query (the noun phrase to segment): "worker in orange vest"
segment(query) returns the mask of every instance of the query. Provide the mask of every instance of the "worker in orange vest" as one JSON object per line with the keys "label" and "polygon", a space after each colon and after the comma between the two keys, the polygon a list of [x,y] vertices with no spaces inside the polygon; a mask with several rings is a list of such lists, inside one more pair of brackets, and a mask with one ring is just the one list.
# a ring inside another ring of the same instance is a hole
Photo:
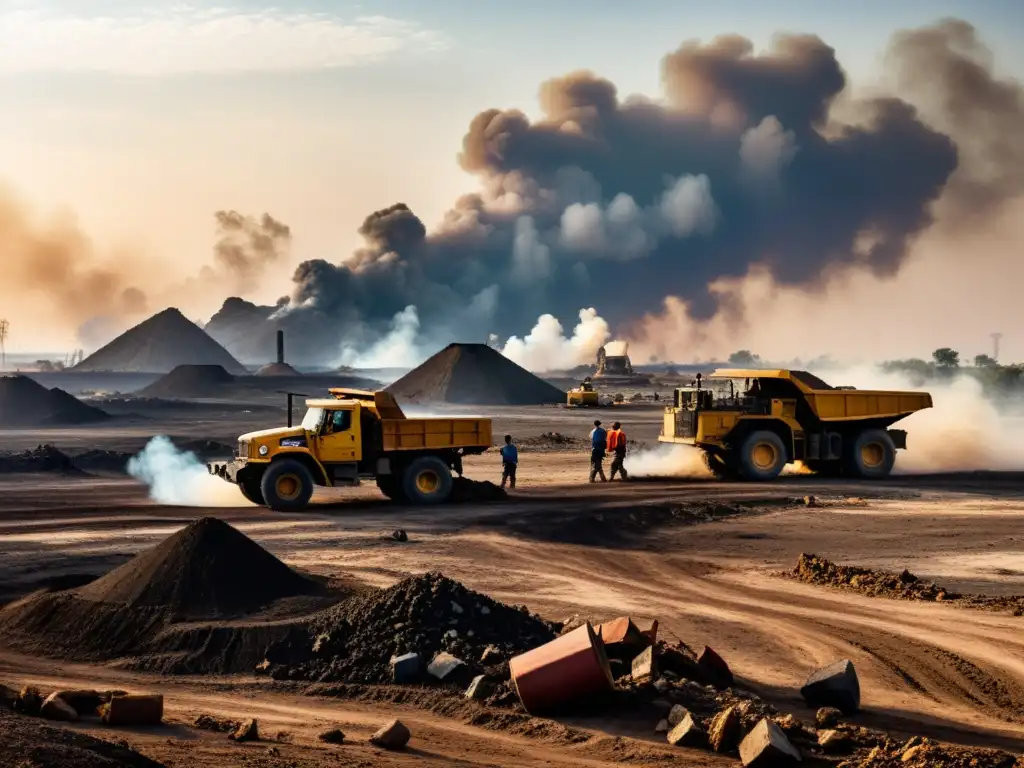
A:
{"label": "worker in orange vest", "polygon": [[611,469],[609,479],[614,480],[616,472],[620,474],[622,480],[628,480],[628,475],[624,466],[624,461],[626,453],[627,441],[626,433],[622,430],[620,422],[615,422],[612,427],[612,430],[608,432],[607,439],[608,449],[612,452],[614,457],[611,465]]}

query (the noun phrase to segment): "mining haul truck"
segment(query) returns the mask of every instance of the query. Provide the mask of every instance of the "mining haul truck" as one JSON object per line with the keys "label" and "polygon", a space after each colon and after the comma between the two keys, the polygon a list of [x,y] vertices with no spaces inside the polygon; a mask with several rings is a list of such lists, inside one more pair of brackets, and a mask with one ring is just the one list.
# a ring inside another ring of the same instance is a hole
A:
{"label": "mining haul truck", "polygon": [[285,512],[306,508],[316,485],[334,487],[359,485],[361,480],[373,478],[381,491],[394,501],[422,504],[442,503],[450,498],[453,486],[452,468],[461,468],[462,456],[482,453],[492,445],[492,420],[484,418],[407,418],[391,394],[348,389],[330,389],[331,398],[306,400],[307,412],[299,426],[253,432],[239,436],[237,456],[229,462],[208,464],[209,472],[237,485],[249,501]]}
{"label": "mining haul truck", "polygon": [[805,371],[773,370],[718,369],[703,383],[699,373],[693,386],[674,390],[674,404],[666,408],[660,442],[690,445],[702,450],[708,470],[721,479],[769,480],[778,476],[787,463],[800,462],[816,474],[874,479],[889,476],[894,465],[897,449],[906,449],[907,433],[888,427],[913,413],[933,406],[931,395],[923,392],[879,391],[856,390],[852,387],[833,387]]}

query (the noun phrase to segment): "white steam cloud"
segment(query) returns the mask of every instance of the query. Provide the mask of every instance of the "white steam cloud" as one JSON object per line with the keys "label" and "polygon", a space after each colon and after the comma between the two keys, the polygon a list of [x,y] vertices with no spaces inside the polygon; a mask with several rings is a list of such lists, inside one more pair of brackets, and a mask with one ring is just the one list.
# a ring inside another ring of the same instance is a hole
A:
{"label": "white steam cloud", "polygon": [[174,506],[203,507],[238,507],[253,506],[236,486],[208,473],[206,466],[192,453],[178,450],[166,436],[156,436],[150,440],[140,453],[130,459],[127,468],[128,474],[149,486],[150,498],[159,503]]}
{"label": "white steam cloud", "polygon": [[413,367],[421,362],[423,356],[418,343],[420,324],[417,308],[410,304],[403,310],[395,314],[388,333],[372,345],[363,353],[354,346],[345,344],[342,349],[341,365],[357,368],[366,368]]}
{"label": "white steam cloud", "polygon": [[515,336],[509,338],[501,352],[511,360],[531,371],[538,372],[571,368],[579,364],[595,362],[598,349],[610,338],[610,330],[607,322],[599,316],[595,308],[587,308],[579,311],[579,321],[570,337],[566,337],[563,326],[552,314],[541,315],[531,332],[521,339]]}

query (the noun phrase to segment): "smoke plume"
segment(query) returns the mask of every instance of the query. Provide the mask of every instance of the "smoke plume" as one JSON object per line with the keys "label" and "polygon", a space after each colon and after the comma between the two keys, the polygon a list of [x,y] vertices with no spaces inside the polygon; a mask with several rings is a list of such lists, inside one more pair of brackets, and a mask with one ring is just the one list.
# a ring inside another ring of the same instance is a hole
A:
{"label": "smoke plume", "polygon": [[191,452],[179,451],[166,436],[156,436],[150,440],[140,453],[130,459],[127,468],[128,474],[148,486],[151,499],[164,505],[195,507],[244,507],[253,505],[245,499],[237,487],[208,473],[206,466]]}
{"label": "smoke plume", "polygon": [[579,311],[579,323],[574,329],[571,337],[566,338],[562,325],[553,315],[547,314],[541,316],[529,334],[520,339],[512,335],[501,350],[505,356],[529,370],[539,372],[571,368],[580,364],[592,364],[596,358],[597,351],[608,339],[610,334],[607,322],[599,316],[593,307]]}
{"label": "smoke plume", "polygon": [[265,212],[259,219],[233,211],[221,210],[214,214],[216,224],[217,238],[214,248],[214,267],[204,270],[203,279],[217,279],[219,273],[229,279],[233,285],[232,290],[244,294],[258,287],[259,281],[268,266],[286,260],[291,241],[291,229]]}
{"label": "smoke plume", "polygon": [[[319,328],[320,348],[339,348],[352,327],[372,343],[390,333],[393,316],[415,305],[422,338],[435,339],[444,328],[463,338],[466,326],[451,322],[456,308],[477,302],[492,306],[485,331],[507,339],[536,325],[530,336],[542,335],[586,307],[595,307],[615,332],[631,326],[634,339],[645,341],[654,326],[630,325],[661,305],[697,324],[723,315],[736,328],[744,319],[742,303],[731,303],[729,290],[757,272],[775,289],[814,293],[852,273],[884,279],[899,273],[916,238],[933,225],[936,201],[951,216],[983,218],[1021,191],[1021,86],[996,79],[987,53],[966,22],[952,21],[895,35],[888,56],[894,81],[884,95],[867,98],[853,94],[833,48],[814,35],[778,35],[769,51],[756,52],[750,40],[730,34],[705,43],[687,42],[661,59],[663,100],[621,96],[613,82],[587,71],[552,78],[540,87],[541,118],[532,120],[518,110],[486,109],[471,120],[458,160],[462,168],[477,177],[479,190],[458,200],[432,231],[402,202],[370,214],[359,231],[365,242],[349,259],[304,261],[297,269],[291,294],[276,307],[253,307],[248,314],[280,327]],[[218,338],[232,335],[227,316],[216,316],[208,328]],[[505,349],[524,360],[523,341],[514,338]],[[537,352],[544,367],[552,356]]]}

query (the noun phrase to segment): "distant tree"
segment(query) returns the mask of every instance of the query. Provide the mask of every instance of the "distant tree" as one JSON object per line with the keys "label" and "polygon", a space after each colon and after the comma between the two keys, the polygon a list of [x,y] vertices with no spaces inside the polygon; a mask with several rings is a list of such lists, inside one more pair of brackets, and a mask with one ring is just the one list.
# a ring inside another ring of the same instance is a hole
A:
{"label": "distant tree", "polygon": [[985,354],[979,354],[974,357],[974,366],[980,368],[989,368],[997,366],[998,362],[993,358]]}
{"label": "distant tree", "polygon": [[960,362],[959,353],[951,348],[939,348],[934,351],[932,355],[936,367],[946,371],[950,371],[959,368]]}
{"label": "distant tree", "polygon": [[739,367],[754,367],[760,364],[761,360],[759,356],[754,354],[748,350],[740,350],[729,355],[728,361],[731,365]]}

